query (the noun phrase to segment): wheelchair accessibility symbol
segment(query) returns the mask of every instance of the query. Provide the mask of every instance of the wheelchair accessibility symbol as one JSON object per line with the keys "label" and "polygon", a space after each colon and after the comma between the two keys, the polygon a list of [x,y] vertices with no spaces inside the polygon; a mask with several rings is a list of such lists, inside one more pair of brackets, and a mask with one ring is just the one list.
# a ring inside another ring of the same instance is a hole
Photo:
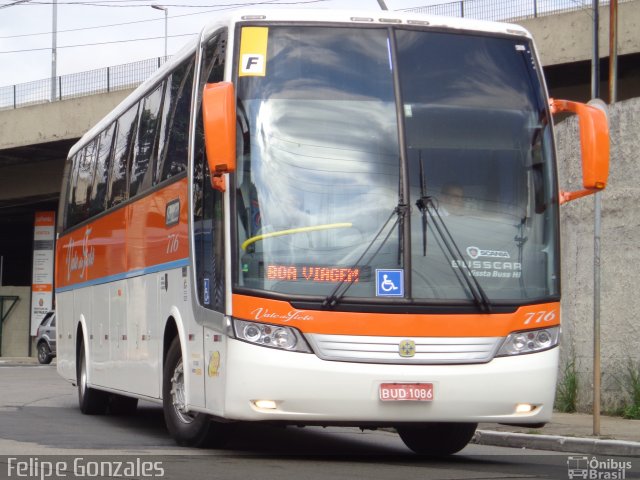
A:
{"label": "wheelchair accessibility symbol", "polygon": [[403,271],[402,269],[394,269],[390,270],[384,269],[376,269],[376,296],[404,296]]}

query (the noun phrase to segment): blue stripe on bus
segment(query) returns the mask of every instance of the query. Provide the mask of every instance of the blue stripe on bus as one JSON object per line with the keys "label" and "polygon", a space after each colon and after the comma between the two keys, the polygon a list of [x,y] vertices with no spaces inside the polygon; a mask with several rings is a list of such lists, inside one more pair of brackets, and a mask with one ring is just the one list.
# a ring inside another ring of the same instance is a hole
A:
{"label": "blue stripe on bus", "polygon": [[91,286],[99,285],[136,277],[148,274],[184,267],[189,265],[189,258],[178,260],[141,269],[134,270],[120,274],[103,277],[93,280],[55,289],[56,294],[74,290]]}

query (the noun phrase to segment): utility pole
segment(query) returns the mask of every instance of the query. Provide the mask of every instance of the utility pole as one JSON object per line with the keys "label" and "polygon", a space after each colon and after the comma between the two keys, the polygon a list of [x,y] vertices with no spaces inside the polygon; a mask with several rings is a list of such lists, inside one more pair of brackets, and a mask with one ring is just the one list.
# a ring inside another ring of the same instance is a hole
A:
{"label": "utility pole", "polygon": [[57,99],[56,90],[57,83],[56,79],[57,75],[57,11],[57,0],[53,0],[52,4],[53,8],[52,17],[52,41],[51,74],[51,97],[50,101],[53,102]]}
{"label": "utility pole", "polygon": [[[593,348],[593,436],[600,436],[601,383],[600,320],[600,301],[601,291],[600,284],[601,262],[600,242],[601,238],[601,192],[596,192],[594,196],[594,283],[593,316],[594,341]],[[599,98],[600,71],[599,66],[599,0],[593,0],[593,47],[591,89],[591,96],[593,100]]]}
{"label": "utility pole", "polygon": [[610,12],[609,35],[609,102],[612,106],[617,100],[617,78],[618,56],[617,52],[618,34],[618,0],[610,0]]}

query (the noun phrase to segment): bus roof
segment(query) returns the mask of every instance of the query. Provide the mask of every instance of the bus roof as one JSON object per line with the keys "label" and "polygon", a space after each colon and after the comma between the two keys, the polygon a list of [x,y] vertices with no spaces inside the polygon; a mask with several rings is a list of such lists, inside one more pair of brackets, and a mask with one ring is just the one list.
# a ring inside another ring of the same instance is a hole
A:
{"label": "bus roof", "polygon": [[294,22],[354,25],[366,27],[377,26],[410,26],[426,28],[454,30],[519,36],[531,39],[531,34],[521,25],[463,18],[405,12],[377,10],[304,9],[246,9],[242,8],[229,13],[218,15],[206,23],[196,39],[190,41],[124,99],[114,109],[83,135],[79,141],[73,145],[69,153],[70,158],[89,141],[94,138],[149,91],[171,70],[194,52],[202,40],[207,38],[219,29],[226,26],[231,32],[236,23],[247,22],[255,23]]}

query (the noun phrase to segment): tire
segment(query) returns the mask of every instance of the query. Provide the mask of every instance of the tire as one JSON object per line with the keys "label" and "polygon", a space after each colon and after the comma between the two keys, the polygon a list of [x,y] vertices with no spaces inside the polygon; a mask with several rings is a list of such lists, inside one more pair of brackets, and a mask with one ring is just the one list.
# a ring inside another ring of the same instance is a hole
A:
{"label": "tire", "polygon": [[124,396],[125,395],[112,394],[109,399],[108,406],[109,413],[116,415],[134,415],[136,412],[138,403],[138,399],[136,398]]}
{"label": "tire", "polygon": [[105,392],[94,389],[87,386],[87,371],[83,340],[81,340],[77,354],[77,381],[79,406],[82,413],[87,415],[104,414],[107,409],[109,399],[109,395]]}
{"label": "tire", "polygon": [[184,369],[179,338],[175,337],[168,351],[163,373],[163,406],[165,422],[169,432],[179,446],[220,448],[226,444],[232,432],[233,424],[214,422],[208,414],[184,411]]}
{"label": "tire", "polygon": [[405,445],[416,453],[421,455],[434,456],[444,456],[453,454],[463,449],[469,442],[472,438],[477,427],[477,423],[431,423],[397,427],[398,432]]}
{"label": "tire", "polygon": [[37,349],[37,354],[38,360],[40,364],[47,364],[51,363],[53,356],[49,347],[45,341],[43,341],[38,344]]}

